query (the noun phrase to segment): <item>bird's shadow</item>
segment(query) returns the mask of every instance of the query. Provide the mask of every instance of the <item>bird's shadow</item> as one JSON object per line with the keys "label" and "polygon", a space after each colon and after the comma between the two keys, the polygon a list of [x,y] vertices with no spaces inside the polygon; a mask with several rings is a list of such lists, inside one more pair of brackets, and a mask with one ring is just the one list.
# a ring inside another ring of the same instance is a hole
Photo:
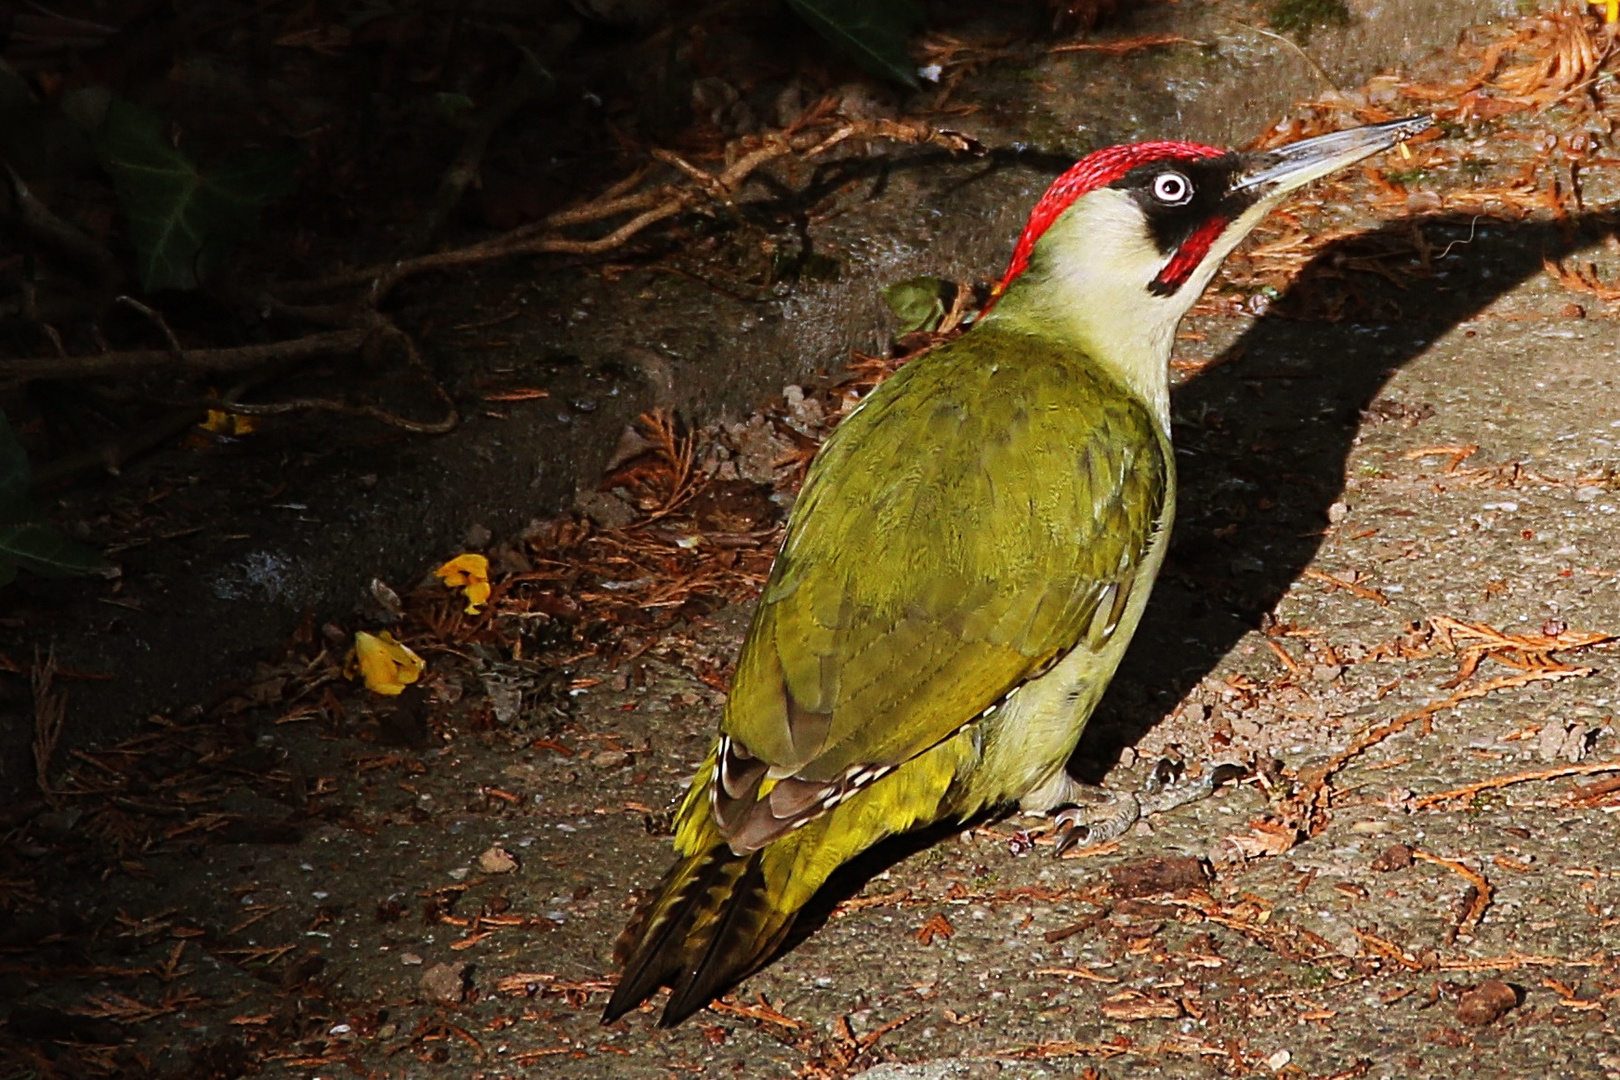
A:
{"label": "bird's shadow", "polygon": [[[1204,369],[1173,392],[1180,503],[1166,564],[1125,660],[1069,764],[1078,778],[1098,783],[1118,761],[1272,611],[1315,557],[1326,535],[1329,509],[1344,494],[1348,456],[1365,422],[1403,422],[1423,415],[1425,402],[1397,402],[1381,396],[1390,377],[1446,334],[1543,269],[1544,258],[1565,256],[1615,228],[1608,215],[1592,215],[1559,223],[1503,223],[1452,214],[1399,219],[1376,230],[1331,242],[1305,267],[1287,293]],[[804,910],[778,957],[816,932],[838,906],[882,871],[960,830],[961,825],[946,823],[884,841],[840,869]],[[1359,269],[1378,263],[1389,275]],[[1481,362],[1513,362],[1511,357],[1486,357]]]}
{"label": "bird's shadow", "polygon": [[[1095,783],[1233,649],[1245,633],[1262,625],[1317,554],[1327,535],[1330,509],[1344,495],[1348,457],[1364,424],[1421,422],[1432,406],[1383,396],[1391,375],[1543,268],[1545,257],[1562,258],[1615,228],[1610,216],[1594,214],[1562,222],[1506,223],[1455,215],[1411,217],[1330,244],[1314,258],[1272,310],[1257,320],[1203,372],[1172,392],[1180,501],[1168,558],[1129,652],[1069,766],[1076,776]],[[1482,356],[1477,363],[1515,363],[1512,357]]]}

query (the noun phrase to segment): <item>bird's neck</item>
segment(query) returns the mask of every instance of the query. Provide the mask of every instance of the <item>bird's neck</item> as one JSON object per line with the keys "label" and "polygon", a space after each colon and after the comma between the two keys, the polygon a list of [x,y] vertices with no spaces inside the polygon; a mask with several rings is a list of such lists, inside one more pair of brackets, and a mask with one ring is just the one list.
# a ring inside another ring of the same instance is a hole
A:
{"label": "bird's neck", "polygon": [[1213,274],[1218,259],[1208,261],[1176,294],[1160,298],[1146,289],[1166,260],[1143,229],[1140,215],[1123,192],[1107,190],[1092,193],[1051,224],[1034,247],[1026,269],[1010,283],[984,322],[1062,342],[1092,357],[1149,406],[1168,432],[1168,363],[1177,324]]}
{"label": "bird's neck", "polygon": [[1082,310],[1084,306],[1056,296],[1019,297],[1011,290],[985,320],[985,324],[1058,342],[1066,349],[1089,356],[1136,397],[1146,403],[1164,431],[1169,429],[1168,361],[1176,322],[1139,321],[1117,306],[1110,305],[1099,311]]}

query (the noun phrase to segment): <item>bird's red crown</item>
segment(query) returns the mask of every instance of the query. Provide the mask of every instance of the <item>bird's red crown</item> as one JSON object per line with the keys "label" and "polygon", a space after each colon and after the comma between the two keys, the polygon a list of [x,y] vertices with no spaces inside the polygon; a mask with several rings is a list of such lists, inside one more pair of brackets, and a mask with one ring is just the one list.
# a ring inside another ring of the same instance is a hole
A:
{"label": "bird's red crown", "polygon": [[1079,198],[1092,191],[1111,184],[1139,166],[1157,161],[1192,161],[1220,157],[1226,154],[1225,150],[1192,142],[1154,141],[1109,147],[1090,153],[1053,181],[1034,208],[1020,237],[1003,278],[993,289],[986,312],[1026,268],[1036,243],[1056,219]]}

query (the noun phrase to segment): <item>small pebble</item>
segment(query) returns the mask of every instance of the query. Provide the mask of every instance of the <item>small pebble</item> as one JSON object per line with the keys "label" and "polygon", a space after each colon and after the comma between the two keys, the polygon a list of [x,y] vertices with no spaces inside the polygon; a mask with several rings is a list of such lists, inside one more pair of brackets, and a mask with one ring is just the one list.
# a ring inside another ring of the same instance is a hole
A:
{"label": "small pebble", "polygon": [[425,970],[420,980],[419,985],[425,1001],[458,1002],[462,1000],[466,987],[466,975],[469,965],[465,963],[449,964],[440,962]]}
{"label": "small pebble", "polygon": [[1485,981],[1462,996],[1457,1012],[1458,1021],[1465,1025],[1478,1027],[1492,1024],[1519,1004],[1518,992],[1507,983],[1495,979]]}
{"label": "small pebble", "polygon": [[1378,872],[1389,872],[1410,867],[1414,861],[1412,849],[1405,844],[1393,844],[1371,861],[1371,869]]}
{"label": "small pebble", "polygon": [[518,869],[518,863],[515,857],[498,844],[489,848],[478,856],[478,868],[481,873],[494,875],[510,873]]}

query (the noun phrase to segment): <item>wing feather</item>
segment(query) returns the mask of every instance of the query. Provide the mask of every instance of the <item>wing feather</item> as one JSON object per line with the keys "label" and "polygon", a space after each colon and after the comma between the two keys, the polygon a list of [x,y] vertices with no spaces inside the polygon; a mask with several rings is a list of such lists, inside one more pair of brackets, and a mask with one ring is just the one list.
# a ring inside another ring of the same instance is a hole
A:
{"label": "wing feather", "polygon": [[[726,815],[728,836],[740,851],[778,836],[875,768],[891,769],[948,737],[1078,643],[1100,648],[1117,624],[1134,572],[1163,521],[1172,465],[1166,440],[1150,412],[1087,358],[1036,339],[985,326],[901,369],[835,431],[812,466],[743,649],[721,730],[738,752],[767,763],[769,771],[748,813]],[[765,785],[792,778],[777,806],[794,812],[768,821],[744,821],[766,812]]]}

